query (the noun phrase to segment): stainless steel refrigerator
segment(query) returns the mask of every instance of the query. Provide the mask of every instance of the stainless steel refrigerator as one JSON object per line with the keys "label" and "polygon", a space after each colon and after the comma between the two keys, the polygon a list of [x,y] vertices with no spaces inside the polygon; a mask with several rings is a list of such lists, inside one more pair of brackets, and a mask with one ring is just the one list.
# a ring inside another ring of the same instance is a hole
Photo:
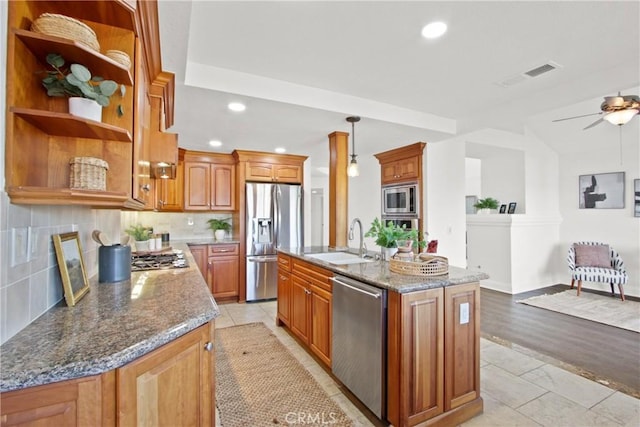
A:
{"label": "stainless steel refrigerator", "polygon": [[246,301],[255,301],[277,298],[277,248],[282,247],[303,247],[303,195],[301,185],[294,184],[246,183],[246,190],[246,291]]}

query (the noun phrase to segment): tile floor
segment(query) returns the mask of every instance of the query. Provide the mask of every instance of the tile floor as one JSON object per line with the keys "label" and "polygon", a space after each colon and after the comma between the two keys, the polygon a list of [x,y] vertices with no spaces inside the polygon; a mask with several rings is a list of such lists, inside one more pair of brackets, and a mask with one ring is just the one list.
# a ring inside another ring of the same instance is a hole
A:
{"label": "tile floor", "polygon": [[[484,400],[484,413],[462,424],[463,427],[528,426],[577,427],[640,426],[640,400],[536,359],[523,352],[500,345],[485,339],[481,339],[481,394]],[[341,393],[331,377],[307,354],[287,332],[275,325],[276,301],[260,303],[220,305],[221,316],[216,319],[216,329],[235,325],[260,321],[265,323],[316,379],[322,387],[354,421],[356,427],[372,425],[362,413]]]}

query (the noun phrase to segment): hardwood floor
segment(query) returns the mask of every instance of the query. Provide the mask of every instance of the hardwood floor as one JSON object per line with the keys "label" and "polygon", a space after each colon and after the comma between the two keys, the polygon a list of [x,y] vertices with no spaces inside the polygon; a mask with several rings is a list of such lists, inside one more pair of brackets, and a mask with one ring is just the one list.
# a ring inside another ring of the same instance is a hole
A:
{"label": "hardwood floor", "polygon": [[[640,398],[640,334],[630,331],[515,302],[538,294],[562,292],[570,287],[566,285],[556,285],[549,287],[516,295],[512,295],[486,289],[481,289],[481,328],[483,337],[499,341],[503,340],[532,350],[536,352],[573,366],[576,372],[591,379],[609,382],[611,387]],[[638,297],[630,299],[638,302]],[[608,296],[609,294],[593,291]]]}

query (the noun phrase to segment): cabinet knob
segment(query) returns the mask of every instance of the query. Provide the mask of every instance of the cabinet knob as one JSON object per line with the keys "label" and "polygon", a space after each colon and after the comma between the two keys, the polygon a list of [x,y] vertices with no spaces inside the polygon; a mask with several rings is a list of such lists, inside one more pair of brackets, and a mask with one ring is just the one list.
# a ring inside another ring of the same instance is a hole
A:
{"label": "cabinet knob", "polygon": [[150,185],[151,184],[144,184],[141,186],[141,190],[145,192],[149,192],[151,188]]}
{"label": "cabinet knob", "polygon": [[311,291],[307,289],[305,289],[305,293],[309,295],[310,293],[311,295]]}
{"label": "cabinet knob", "polygon": [[213,347],[213,346],[212,342],[208,342],[204,345],[204,349],[207,351],[211,351]]}

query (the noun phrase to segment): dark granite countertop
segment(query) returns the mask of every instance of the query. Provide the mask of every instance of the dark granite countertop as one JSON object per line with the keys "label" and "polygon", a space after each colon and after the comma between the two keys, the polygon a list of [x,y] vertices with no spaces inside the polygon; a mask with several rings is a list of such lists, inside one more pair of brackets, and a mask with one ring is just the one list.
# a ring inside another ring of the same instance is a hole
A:
{"label": "dark granite countertop", "polygon": [[[421,290],[480,281],[489,278],[487,274],[480,271],[461,268],[450,265],[447,275],[429,277],[405,275],[389,271],[389,262],[378,260],[355,264],[337,265],[304,255],[331,251],[326,247],[305,247],[303,248],[280,248],[279,251],[297,258],[359,281],[400,293],[406,293]],[[368,252],[368,255],[375,256],[374,252]],[[352,253],[357,253],[352,250],[348,251]]]}
{"label": "dark granite countertop", "polygon": [[0,392],[13,390],[103,373],[119,367],[173,340],[219,316],[219,310],[192,256],[184,244],[173,244],[174,249],[184,249],[189,268],[148,271],[132,273],[131,280],[112,283],[97,283],[97,275],[90,282],[90,291],[73,307],[69,307],[62,301],[6,342],[0,348],[2,367],[0,371]]}

